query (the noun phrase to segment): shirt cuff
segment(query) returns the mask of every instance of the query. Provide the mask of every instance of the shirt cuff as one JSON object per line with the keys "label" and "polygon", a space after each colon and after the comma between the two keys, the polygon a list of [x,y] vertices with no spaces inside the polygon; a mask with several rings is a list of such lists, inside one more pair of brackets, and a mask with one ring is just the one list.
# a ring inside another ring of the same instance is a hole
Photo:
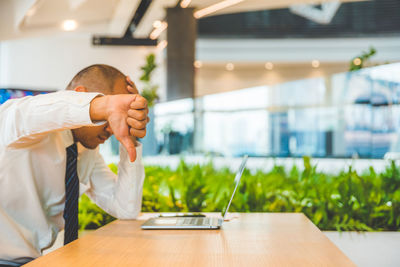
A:
{"label": "shirt cuff", "polygon": [[94,92],[77,92],[71,91],[72,95],[75,99],[75,101],[70,101],[75,104],[70,105],[69,114],[71,122],[72,121],[76,121],[78,117],[80,120],[78,124],[91,126],[95,126],[102,125],[106,123],[106,121],[97,122],[93,122],[91,119],[90,114],[90,105],[93,99],[98,96],[102,96],[105,94]]}

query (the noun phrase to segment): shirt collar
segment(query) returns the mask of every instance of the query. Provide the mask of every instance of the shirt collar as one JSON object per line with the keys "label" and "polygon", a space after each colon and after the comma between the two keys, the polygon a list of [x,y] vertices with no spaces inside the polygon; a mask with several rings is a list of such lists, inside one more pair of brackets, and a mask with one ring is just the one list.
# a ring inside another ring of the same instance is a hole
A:
{"label": "shirt collar", "polygon": [[73,136],[72,131],[68,129],[69,130],[62,131],[61,134],[62,138],[64,142],[65,147],[69,147],[70,146],[74,143],[74,139]]}

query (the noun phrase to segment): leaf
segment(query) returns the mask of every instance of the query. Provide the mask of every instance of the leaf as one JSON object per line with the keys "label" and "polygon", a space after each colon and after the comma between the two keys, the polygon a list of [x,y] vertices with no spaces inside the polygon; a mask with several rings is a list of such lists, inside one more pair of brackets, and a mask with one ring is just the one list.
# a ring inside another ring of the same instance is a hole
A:
{"label": "leaf", "polygon": [[[275,165],[267,171],[257,170],[253,172],[247,170],[243,173],[242,182],[233,200],[230,211],[241,212],[302,212],[308,217],[322,230],[354,230],[358,231],[387,230],[396,231],[400,230],[400,168],[392,161],[383,172],[377,173],[372,167],[362,174],[356,173],[351,167],[335,175],[318,172],[312,164],[310,158],[304,158],[304,171],[300,173],[295,165],[287,173],[283,166]],[[214,212],[220,212],[226,205],[230,198],[235,174],[227,168],[215,169],[211,161],[203,165],[189,165],[182,158],[177,168],[173,170],[167,167],[153,166],[145,166],[146,178],[143,187],[142,211],[157,212],[183,212],[187,211]],[[84,194],[80,199],[79,210],[80,229],[95,228],[109,222],[114,219],[89,200]],[[118,166],[114,164],[109,166],[116,174]]]}

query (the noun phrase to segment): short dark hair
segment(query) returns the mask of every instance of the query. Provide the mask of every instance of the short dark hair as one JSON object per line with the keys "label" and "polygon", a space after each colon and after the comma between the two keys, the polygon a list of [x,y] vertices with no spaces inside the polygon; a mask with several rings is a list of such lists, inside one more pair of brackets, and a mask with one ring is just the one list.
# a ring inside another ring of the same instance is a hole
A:
{"label": "short dark hair", "polygon": [[103,64],[94,64],[83,69],[77,73],[68,85],[66,89],[69,90],[74,90],[78,86],[83,86],[90,92],[101,92],[107,94],[111,94],[113,90],[115,82],[119,79],[125,79],[126,76],[119,70],[111,66]]}

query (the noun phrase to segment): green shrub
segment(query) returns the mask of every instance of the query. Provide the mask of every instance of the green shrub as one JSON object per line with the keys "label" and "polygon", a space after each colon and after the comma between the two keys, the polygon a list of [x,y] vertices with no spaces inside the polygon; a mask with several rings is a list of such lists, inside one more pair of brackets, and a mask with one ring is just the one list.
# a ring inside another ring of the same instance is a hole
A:
{"label": "green shrub", "polygon": [[[384,230],[400,230],[400,170],[393,161],[382,174],[376,173],[372,167],[361,175],[351,168],[336,175],[327,174],[316,171],[316,167],[310,164],[310,158],[304,157],[304,170],[300,171],[295,165],[288,173],[283,166],[276,165],[270,172],[255,171],[255,173],[245,170],[243,174],[241,185],[231,205],[230,212],[302,212],[309,218],[322,230],[354,230],[361,231]],[[145,167],[146,175],[143,191],[143,201],[142,212],[220,212],[228,201],[233,188],[234,173],[226,168],[216,170],[211,163],[202,166],[198,165],[188,165],[182,160],[177,169],[172,171],[169,167],[149,166]],[[81,229],[95,225],[100,225],[113,219],[93,204],[88,205],[87,200],[81,200],[85,205],[80,205],[80,214],[79,220],[83,219]],[[112,164],[111,169],[116,172],[116,166]]]}
{"label": "green shrub", "polygon": [[79,200],[79,213],[78,211],[79,228],[80,230],[89,229],[95,229],[108,223],[116,219],[109,215],[100,208],[89,199],[90,198],[83,194]]}

